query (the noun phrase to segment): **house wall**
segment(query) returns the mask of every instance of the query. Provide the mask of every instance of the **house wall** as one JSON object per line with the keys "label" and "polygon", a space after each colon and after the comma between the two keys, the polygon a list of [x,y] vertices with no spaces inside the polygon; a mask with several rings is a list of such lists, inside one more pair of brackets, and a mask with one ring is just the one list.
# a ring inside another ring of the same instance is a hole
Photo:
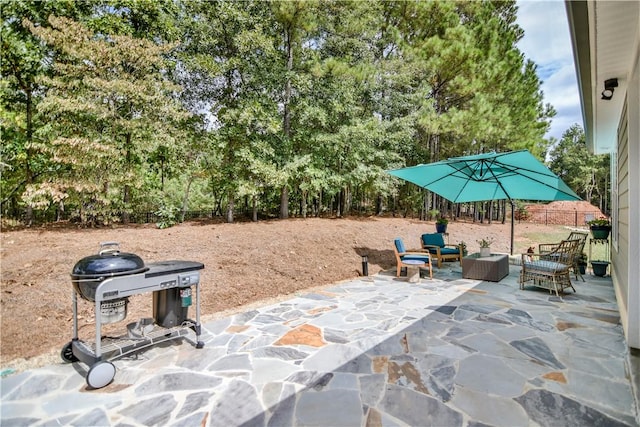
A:
{"label": "house wall", "polygon": [[636,35],[636,46],[628,92],[629,100],[628,114],[629,118],[629,201],[629,234],[630,238],[628,251],[629,267],[628,277],[629,283],[629,299],[628,342],[631,347],[640,348],[640,47],[638,43],[640,31]]}
{"label": "house wall", "polygon": [[613,239],[618,242],[612,246],[612,276],[627,342],[630,347],[640,348],[640,237],[640,178],[640,71],[638,50],[636,50],[632,63],[624,106],[620,119],[618,130],[617,161],[617,234]]}
{"label": "house wall", "polygon": [[625,329],[628,322],[629,292],[629,281],[627,275],[629,268],[629,262],[628,251],[624,249],[629,247],[629,196],[628,117],[628,103],[625,101],[618,129],[617,152],[611,154],[616,157],[611,166],[617,169],[612,174],[618,181],[612,185],[618,187],[612,191],[612,195],[615,199],[612,204],[615,210],[612,216],[614,223],[612,229],[612,276],[616,289],[617,301]]}

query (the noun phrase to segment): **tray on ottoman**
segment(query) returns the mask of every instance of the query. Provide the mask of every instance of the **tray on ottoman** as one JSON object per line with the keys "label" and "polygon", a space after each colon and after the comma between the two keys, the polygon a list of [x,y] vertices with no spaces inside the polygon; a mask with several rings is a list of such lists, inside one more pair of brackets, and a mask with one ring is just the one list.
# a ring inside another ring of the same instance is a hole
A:
{"label": "tray on ottoman", "polygon": [[509,257],[505,254],[492,254],[487,257],[481,257],[479,253],[474,253],[462,258],[462,272],[463,278],[489,281],[498,282],[509,274]]}

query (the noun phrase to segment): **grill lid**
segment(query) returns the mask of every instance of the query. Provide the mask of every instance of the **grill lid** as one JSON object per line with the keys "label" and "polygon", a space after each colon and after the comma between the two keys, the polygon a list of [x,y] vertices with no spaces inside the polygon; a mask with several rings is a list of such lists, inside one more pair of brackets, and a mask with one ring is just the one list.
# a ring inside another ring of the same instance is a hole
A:
{"label": "grill lid", "polygon": [[148,270],[143,261],[140,257],[132,253],[120,252],[118,242],[105,242],[100,244],[100,250],[98,254],[85,257],[78,261],[74,266],[71,275],[73,279],[86,279],[102,277],[110,277],[140,273]]}

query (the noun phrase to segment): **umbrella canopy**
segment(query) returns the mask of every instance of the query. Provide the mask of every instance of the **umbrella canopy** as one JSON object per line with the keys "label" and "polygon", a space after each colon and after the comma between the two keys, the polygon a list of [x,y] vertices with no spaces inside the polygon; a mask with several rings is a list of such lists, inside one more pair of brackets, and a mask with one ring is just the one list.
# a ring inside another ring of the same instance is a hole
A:
{"label": "umbrella canopy", "polygon": [[512,201],[511,253],[513,253],[513,200],[524,200],[550,201],[557,200],[582,200],[562,180],[526,150],[501,153],[489,153],[453,158],[429,164],[410,167],[389,171],[390,174],[398,177],[427,189],[455,203],[508,199]]}

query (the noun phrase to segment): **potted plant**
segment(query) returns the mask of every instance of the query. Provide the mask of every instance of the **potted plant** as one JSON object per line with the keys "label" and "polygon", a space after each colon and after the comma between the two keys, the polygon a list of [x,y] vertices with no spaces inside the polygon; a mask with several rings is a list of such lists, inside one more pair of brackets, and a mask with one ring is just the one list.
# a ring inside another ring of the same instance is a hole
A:
{"label": "potted plant", "polygon": [[587,261],[588,259],[587,255],[585,252],[581,252],[583,253],[579,256],[578,262],[578,266],[580,274],[584,275],[586,272]]}
{"label": "potted plant", "polygon": [[592,260],[591,262],[593,274],[596,276],[602,277],[606,275],[607,269],[609,262],[607,261]]}
{"label": "potted plant", "polygon": [[594,239],[600,239],[604,240],[608,238],[611,228],[610,220],[606,218],[597,218],[599,219],[594,219],[587,222],[589,226]]}
{"label": "potted plant", "polygon": [[448,219],[441,217],[436,220],[436,232],[439,233],[446,233],[448,221]]}
{"label": "potted plant", "polygon": [[486,257],[490,256],[491,250],[490,252],[490,247],[493,242],[493,238],[487,237],[476,241],[480,247],[480,256],[482,257]]}
{"label": "potted plant", "polygon": [[462,252],[462,255],[463,257],[468,255],[468,252],[466,244],[464,241],[462,241],[458,243],[458,245]]}

